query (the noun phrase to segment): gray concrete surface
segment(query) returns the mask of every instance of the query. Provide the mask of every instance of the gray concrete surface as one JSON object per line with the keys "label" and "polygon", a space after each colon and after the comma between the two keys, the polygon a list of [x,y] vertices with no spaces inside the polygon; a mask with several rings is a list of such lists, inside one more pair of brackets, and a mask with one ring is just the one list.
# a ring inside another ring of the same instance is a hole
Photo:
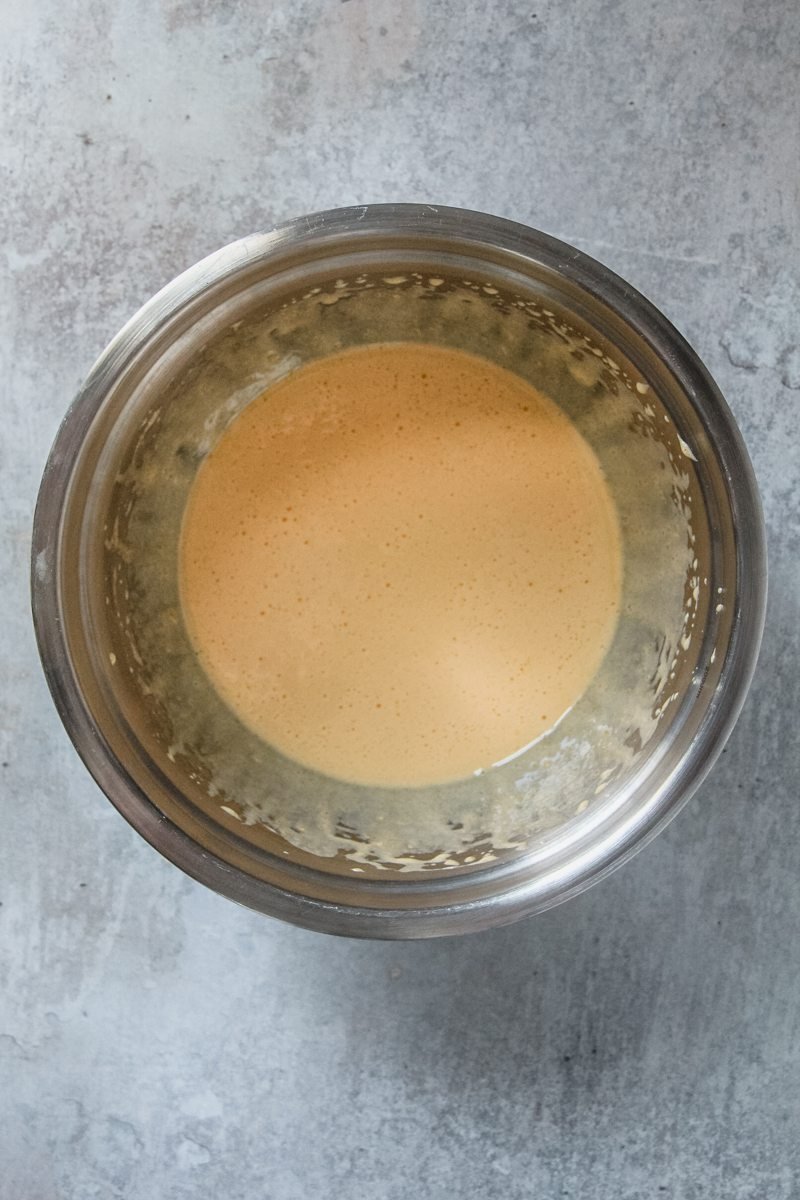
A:
{"label": "gray concrete surface", "polygon": [[[0,638],[0,1197],[4,1200],[134,1200],[460,1197],[725,1198],[771,1200],[800,1195],[800,870],[797,652],[800,581],[798,74],[800,10],[794,0],[597,0],[492,0],[278,0],[87,0],[83,2],[0,3],[3,120],[0,309]],[[441,944],[356,944],[305,933],[243,911],[185,879],[132,833],[84,773],[59,726],[38,667],[27,610],[29,523],[40,471],[61,414],[94,357],[127,316],[171,275],[229,239],[315,207],[399,198],[466,205],[511,216],[567,238],[608,263],[654,299],[696,346],[730,399],[754,458],[769,522],[772,579],[767,634],[755,688],[726,753],[699,795],[671,828],[632,863],[574,903],[506,930]]]}

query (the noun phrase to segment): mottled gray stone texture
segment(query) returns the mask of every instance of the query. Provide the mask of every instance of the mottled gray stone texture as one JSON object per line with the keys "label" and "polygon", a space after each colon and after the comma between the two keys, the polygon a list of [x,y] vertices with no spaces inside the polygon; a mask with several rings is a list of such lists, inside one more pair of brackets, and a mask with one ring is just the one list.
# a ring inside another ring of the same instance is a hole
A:
{"label": "mottled gray stone texture", "polygon": [[[4,1200],[188,1200],[206,1195],[236,1200],[575,1197],[773,1200],[800,1195],[800,841],[797,649],[800,587],[798,76],[800,9],[795,0],[576,0],[259,0],[37,0],[0,5],[2,200],[0,207],[0,586],[2,593],[0,696],[0,1197]],[[28,613],[27,557],[32,509],[41,469],[61,415],[96,354],[135,308],[178,271],[232,238],[315,208],[396,198],[463,205],[507,215],[568,239],[607,263],[651,297],[692,341],[720,383],[745,433],[763,493],[770,538],[771,589],[765,645],[749,702],[721,762],[677,822],[633,862],[575,902],[511,928],[457,940],[408,944],[353,943],[302,932],[240,909],[182,876],[130,830],[84,772],[59,724],[39,669]]]}

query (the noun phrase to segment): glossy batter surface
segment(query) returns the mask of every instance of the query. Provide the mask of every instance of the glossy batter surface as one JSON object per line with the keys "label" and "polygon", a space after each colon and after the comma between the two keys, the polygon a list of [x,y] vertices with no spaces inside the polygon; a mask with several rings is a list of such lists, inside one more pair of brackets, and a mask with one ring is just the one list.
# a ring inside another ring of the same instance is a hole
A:
{"label": "glossy batter surface", "polygon": [[617,621],[621,581],[620,537],[614,505],[593,451],[558,406],[515,375],[464,351],[413,343],[392,343],[348,350],[301,367],[267,390],[235,419],[198,471],[183,522],[180,569],[182,604],[193,644],[217,690],[246,723],[287,756],[334,777],[373,785],[416,786],[462,778],[515,754],[553,726],[584,692],[602,661]]}

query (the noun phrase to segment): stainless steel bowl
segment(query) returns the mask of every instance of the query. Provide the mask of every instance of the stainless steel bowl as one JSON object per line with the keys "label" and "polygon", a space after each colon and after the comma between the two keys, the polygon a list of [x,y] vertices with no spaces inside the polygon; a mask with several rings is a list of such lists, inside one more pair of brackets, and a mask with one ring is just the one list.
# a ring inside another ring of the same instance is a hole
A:
{"label": "stainless steel bowl", "polygon": [[[211,888],[261,911],[320,931],[389,938],[425,937],[480,929],[545,909],[585,889],[648,842],[684,804],[711,767],[738,715],[753,672],[764,619],[766,570],[763,522],[752,469],[732,416],[704,367],[676,330],[640,294],[588,256],[543,234],[492,216],[433,206],[379,205],[323,212],[235,242],[185,272],[138,311],[98,360],[62,424],[44,474],[35,517],[32,557],[33,612],[42,663],[64,725],[93,777],[128,821],[168,859]],[[563,404],[600,456],[621,509],[627,578],[621,630],[596,683],[562,725],[526,756],[464,785],[402,794],[349,787],[302,770],[256,742],[216,698],[188,646],[176,597],[175,550],[185,496],[197,466],[228,420],[273,377],[308,358],[345,344],[413,338],[471,347],[535,380]],[[435,833],[425,814],[443,817]]]}

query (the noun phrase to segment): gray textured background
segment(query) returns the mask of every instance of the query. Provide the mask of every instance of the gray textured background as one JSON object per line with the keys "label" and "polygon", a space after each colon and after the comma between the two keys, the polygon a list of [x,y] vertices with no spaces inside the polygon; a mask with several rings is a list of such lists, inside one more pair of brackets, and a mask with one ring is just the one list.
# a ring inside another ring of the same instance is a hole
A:
{"label": "gray textured background", "polygon": [[[472,0],[85,0],[0,0],[3,129],[0,228],[0,589],[0,798],[0,1197],[4,1200],[140,1200],[452,1197],[779,1198],[800,1195],[800,1041],[797,666],[800,571],[798,97],[799,8],[796,1]],[[31,512],[40,471],[61,414],[96,354],[132,311],[174,273],[231,238],[316,207],[395,199],[435,201],[496,211],[562,236],[605,261],[649,295],[693,342],[726,393],[749,443],[763,492],[770,535],[771,595],[765,644],[754,690],[722,762],[679,820],[631,864],[569,906],[505,930],[449,942],[404,945],[344,942],[296,930],[239,909],[184,878],[134,835],[85,775],[59,726],[38,668],[28,616],[27,559]]]}

